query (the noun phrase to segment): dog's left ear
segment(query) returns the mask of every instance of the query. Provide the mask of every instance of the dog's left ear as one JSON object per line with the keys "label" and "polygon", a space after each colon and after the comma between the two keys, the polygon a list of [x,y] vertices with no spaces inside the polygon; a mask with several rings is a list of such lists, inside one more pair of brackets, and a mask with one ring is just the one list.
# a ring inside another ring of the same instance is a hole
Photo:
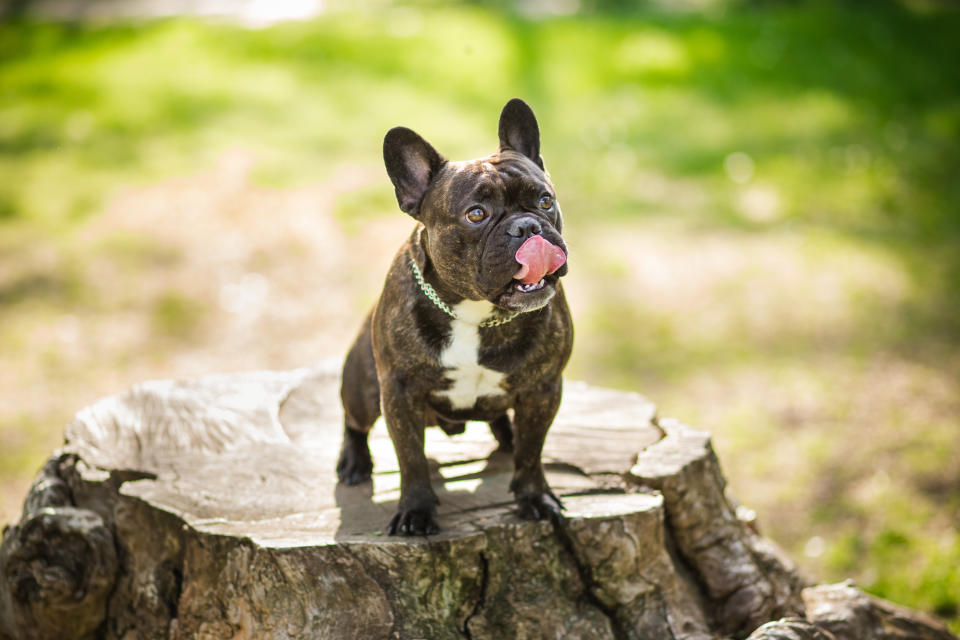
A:
{"label": "dog's left ear", "polygon": [[518,152],[529,158],[543,170],[544,165],[540,155],[540,135],[538,123],[532,109],[522,100],[518,98],[512,98],[504,107],[501,113],[499,123],[499,137],[501,150],[510,149]]}

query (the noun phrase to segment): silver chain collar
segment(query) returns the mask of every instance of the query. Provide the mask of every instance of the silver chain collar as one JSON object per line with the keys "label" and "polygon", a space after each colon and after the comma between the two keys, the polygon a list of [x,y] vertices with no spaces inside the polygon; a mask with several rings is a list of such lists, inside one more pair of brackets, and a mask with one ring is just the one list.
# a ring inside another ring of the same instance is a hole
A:
{"label": "silver chain collar", "polygon": [[[463,322],[449,306],[441,300],[435,289],[425,280],[421,271],[413,256],[410,256],[410,262],[413,274],[421,290],[428,299],[439,309],[451,318]],[[477,326],[487,328],[502,325],[511,321],[518,316],[521,312],[512,312],[503,316],[502,311],[500,315],[482,320]]]}

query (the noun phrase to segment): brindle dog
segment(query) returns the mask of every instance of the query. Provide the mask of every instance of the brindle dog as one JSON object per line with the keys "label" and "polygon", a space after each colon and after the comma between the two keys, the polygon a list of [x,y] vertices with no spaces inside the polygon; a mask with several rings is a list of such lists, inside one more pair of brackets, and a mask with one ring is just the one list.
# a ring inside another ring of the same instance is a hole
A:
{"label": "brindle dog", "polygon": [[402,472],[400,507],[388,526],[389,534],[424,535],[436,533],[436,496],[431,486],[424,446],[424,427],[438,424],[448,433],[461,433],[467,420],[487,421],[502,450],[514,450],[515,470],[510,487],[517,500],[520,515],[529,519],[558,518],[563,507],[548,485],[540,462],[544,439],[560,404],[563,370],[572,349],[572,322],[559,279],[567,270],[560,206],[540,155],[539,127],[531,109],[523,100],[513,99],[503,108],[499,123],[499,151],[487,157],[466,161],[448,161],[414,131],[400,126],[389,131],[384,140],[384,161],[401,209],[419,223],[393,260],[382,293],[349,352],[343,370],[341,396],[345,412],[345,434],[337,469],[340,482],[357,485],[370,479],[373,467],[366,437],[382,409]]}

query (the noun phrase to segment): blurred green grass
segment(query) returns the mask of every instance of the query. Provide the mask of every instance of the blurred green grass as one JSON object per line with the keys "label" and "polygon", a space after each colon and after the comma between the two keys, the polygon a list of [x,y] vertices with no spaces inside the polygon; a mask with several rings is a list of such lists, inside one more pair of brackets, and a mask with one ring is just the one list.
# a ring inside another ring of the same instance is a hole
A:
{"label": "blurred green grass", "polygon": [[[544,134],[544,156],[560,192],[575,258],[589,285],[571,286],[579,336],[571,376],[642,391],[660,404],[664,412],[713,431],[735,493],[760,512],[761,525],[821,580],[854,577],[874,593],[945,616],[960,630],[960,463],[960,180],[960,13],[954,10],[915,12],[893,3],[835,4],[811,2],[749,6],[697,15],[650,10],[537,19],[481,7],[395,7],[376,13],[343,13],[257,30],[181,19],[130,25],[15,23],[0,26],[0,362],[9,373],[0,414],[0,480],[29,478],[54,444],[78,394],[47,402],[44,393],[74,374],[54,345],[37,354],[29,332],[90,311],[106,316],[142,309],[148,334],[141,357],[197,348],[212,305],[168,287],[146,300],[133,291],[139,273],[179,258],[176,250],[122,234],[94,246],[77,242],[87,224],[124,190],[207,169],[230,149],[242,148],[256,159],[251,178],[264,189],[293,189],[335,178],[343,165],[379,169],[381,134],[398,123],[413,127],[454,159],[489,153],[496,113],[507,98],[518,94],[535,106]],[[386,180],[339,194],[333,212],[348,233],[361,233],[370,220],[397,215]],[[87,264],[105,255],[125,275],[106,292]],[[98,372],[129,366],[120,360],[100,363]]]}

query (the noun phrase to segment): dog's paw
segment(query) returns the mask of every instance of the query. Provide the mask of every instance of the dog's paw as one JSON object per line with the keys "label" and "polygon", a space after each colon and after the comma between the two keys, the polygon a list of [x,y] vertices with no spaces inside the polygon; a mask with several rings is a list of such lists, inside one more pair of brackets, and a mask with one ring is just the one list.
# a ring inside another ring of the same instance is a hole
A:
{"label": "dog's paw", "polygon": [[373,467],[369,449],[365,446],[361,447],[345,446],[340,455],[337,466],[337,474],[340,482],[347,485],[357,485],[370,481]]}
{"label": "dog's paw", "polygon": [[555,523],[563,522],[562,511],[564,507],[561,501],[549,489],[543,493],[528,494],[517,496],[518,514],[521,518],[531,520],[540,520],[547,519]]}
{"label": "dog's paw", "polygon": [[392,519],[388,527],[388,535],[394,535],[413,536],[418,535],[422,536],[435,534],[440,531],[435,519],[435,509],[421,508],[415,508],[404,510],[399,510]]}

